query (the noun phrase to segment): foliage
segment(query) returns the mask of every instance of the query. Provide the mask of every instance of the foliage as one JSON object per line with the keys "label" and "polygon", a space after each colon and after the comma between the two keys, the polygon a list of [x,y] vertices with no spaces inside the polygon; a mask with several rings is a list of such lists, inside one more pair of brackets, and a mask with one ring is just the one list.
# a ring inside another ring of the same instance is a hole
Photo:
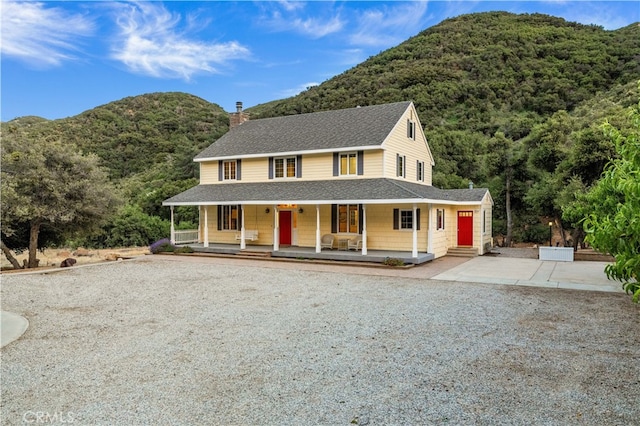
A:
{"label": "foliage", "polygon": [[183,247],[179,247],[174,250],[174,253],[181,254],[187,254],[194,253],[194,249],[192,247],[186,246],[181,246]]}
{"label": "foliage", "polygon": [[526,238],[531,216],[553,218],[561,226],[569,228],[576,225],[562,220],[562,207],[576,200],[570,189],[590,186],[598,179],[605,165],[615,153],[611,143],[597,127],[605,120],[624,127],[622,109],[635,103],[640,69],[637,54],[640,49],[640,27],[633,25],[614,31],[606,31],[596,26],[573,23],[542,14],[518,15],[502,12],[488,12],[449,19],[331,79],[292,98],[271,102],[248,109],[253,118],[285,115],[409,100],[414,102],[434,156],[433,185],[445,188],[465,188],[469,181],[490,188],[495,202],[494,217],[503,224],[504,232],[514,238]]}
{"label": "foliage", "polygon": [[614,143],[619,156],[608,164],[602,177],[586,196],[587,215],[585,222],[586,240],[598,250],[612,254],[615,258],[615,263],[606,266],[607,277],[621,281],[625,290],[632,294],[635,302],[640,302],[640,140],[640,102],[637,107],[631,110],[631,115],[635,128],[631,131],[624,133],[607,123],[603,127]]}
{"label": "foliage", "polygon": [[[608,161],[617,155],[613,144],[597,127],[606,119],[623,132],[630,126],[622,110],[637,101],[640,66],[636,56],[640,49],[640,27],[633,25],[613,31],[543,15],[518,15],[502,12],[490,12],[450,18],[334,77],[291,98],[278,100],[247,109],[252,119],[410,100],[415,104],[435,159],[433,184],[445,188],[466,188],[469,181],[490,188],[495,204],[496,227],[515,239],[525,238],[537,217],[552,217],[563,227],[573,227],[581,219],[569,220],[560,214],[563,208],[578,202],[575,193],[596,183]],[[193,157],[228,131],[228,116],[220,107],[192,95],[169,92],[130,97],[100,106],[73,117],[50,121],[37,117],[23,117],[1,124],[3,144],[23,140],[63,141],[76,144],[83,152],[96,154],[107,171],[109,179],[120,188],[126,203],[141,210],[137,220],[146,228],[153,217],[169,220],[169,209],[162,206],[162,201],[197,184],[199,171]],[[129,218],[102,228],[102,236],[73,235],[75,239],[91,240],[98,245],[107,244],[109,229],[122,227],[135,216],[131,210]],[[197,207],[175,208],[177,221],[198,222]],[[53,242],[67,235],[59,226],[48,228]],[[126,231],[115,240],[124,243]],[[156,238],[154,232],[141,238]]]}
{"label": "foliage", "polygon": [[113,187],[108,180],[106,171],[98,166],[98,158],[93,154],[83,155],[74,144],[62,140],[40,137],[35,139],[19,138],[3,138],[1,150],[2,160],[1,185],[3,201],[1,207],[3,243],[15,251],[29,247],[29,256],[28,267],[37,267],[36,256],[37,249],[44,247],[39,237],[42,228],[48,232],[55,231],[56,235],[47,235],[47,242],[56,241],[60,236],[81,230],[93,230],[106,220],[120,201]]}
{"label": "foliage", "polygon": [[396,267],[400,267],[405,265],[403,260],[398,258],[393,258],[387,257],[383,260],[382,264],[387,266]]}
{"label": "foliage", "polygon": [[152,216],[143,212],[139,206],[133,205],[128,205],[121,208],[111,222],[106,224],[96,232],[86,236],[82,239],[78,239],[75,244],[90,247],[112,247],[145,246],[156,240],[167,236],[170,232],[170,222],[157,216]]}
{"label": "foliage", "polygon": [[151,253],[154,254],[165,252],[173,252],[177,249],[171,242],[168,238],[163,238],[151,244],[149,247]]}

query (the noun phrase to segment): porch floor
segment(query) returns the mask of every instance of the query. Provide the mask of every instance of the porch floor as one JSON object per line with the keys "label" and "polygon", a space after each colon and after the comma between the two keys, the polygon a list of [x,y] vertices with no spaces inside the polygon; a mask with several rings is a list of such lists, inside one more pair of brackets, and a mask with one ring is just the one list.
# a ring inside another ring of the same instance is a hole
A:
{"label": "porch floor", "polygon": [[335,249],[324,249],[317,254],[314,247],[281,246],[279,251],[274,251],[272,245],[251,245],[247,244],[245,250],[241,250],[239,244],[209,243],[209,247],[204,247],[203,243],[191,243],[189,244],[182,244],[179,246],[189,246],[197,253],[204,253],[234,255],[251,254],[258,255],[260,252],[275,258],[313,259],[337,261],[352,261],[378,263],[383,263],[386,258],[400,259],[406,264],[421,264],[432,260],[436,257],[431,253],[419,252],[417,258],[413,258],[411,251],[372,250],[368,250],[367,255],[362,255],[360,251],[343,251]]}

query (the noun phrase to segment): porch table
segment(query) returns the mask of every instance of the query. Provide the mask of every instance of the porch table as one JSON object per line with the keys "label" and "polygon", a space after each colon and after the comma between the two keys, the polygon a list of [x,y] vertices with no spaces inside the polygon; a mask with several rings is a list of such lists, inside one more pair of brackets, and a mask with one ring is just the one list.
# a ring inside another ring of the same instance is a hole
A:
{"label": "porch table", "polygon": [[348,251],[348,243],[349,239],[345,238],[340,238],[342,239],[338,239],[338,250],[344,251]]}

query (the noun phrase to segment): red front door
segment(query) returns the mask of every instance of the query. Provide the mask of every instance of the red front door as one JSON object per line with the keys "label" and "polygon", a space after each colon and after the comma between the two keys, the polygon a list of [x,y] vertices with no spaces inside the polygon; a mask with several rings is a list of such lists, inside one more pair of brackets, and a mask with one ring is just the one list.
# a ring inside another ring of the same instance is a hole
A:
{"label": "red front door", "polygon": [[292,212],[287,210],[280,210],[279,213],[279,237],[281,245],[291,245],[292,239]]}
{"label": "red front door", "polygon": [[458,246],[473,246],[473,211],[458,211]]}

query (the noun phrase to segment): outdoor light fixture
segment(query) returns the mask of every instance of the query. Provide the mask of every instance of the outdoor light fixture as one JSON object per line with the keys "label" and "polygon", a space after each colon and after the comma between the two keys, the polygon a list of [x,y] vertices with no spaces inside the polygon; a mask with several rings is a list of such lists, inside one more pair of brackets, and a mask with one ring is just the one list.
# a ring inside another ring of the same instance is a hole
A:
{"label": "outdoor light fixture", "polygon": [[270,213],[270,209],[268,208],[266,208],[265,211],[266,214]]}
{"label": "outdoor light fixture", "polygon": [[548,224],[549,228],[549,247],[552,247],[552,230],[553,222],[550,221]]}
{"label": "outdoor light fixture", "polygon": [[298,211],[298,213],[302,214],[304,210],[301,208],[299,208]]}

